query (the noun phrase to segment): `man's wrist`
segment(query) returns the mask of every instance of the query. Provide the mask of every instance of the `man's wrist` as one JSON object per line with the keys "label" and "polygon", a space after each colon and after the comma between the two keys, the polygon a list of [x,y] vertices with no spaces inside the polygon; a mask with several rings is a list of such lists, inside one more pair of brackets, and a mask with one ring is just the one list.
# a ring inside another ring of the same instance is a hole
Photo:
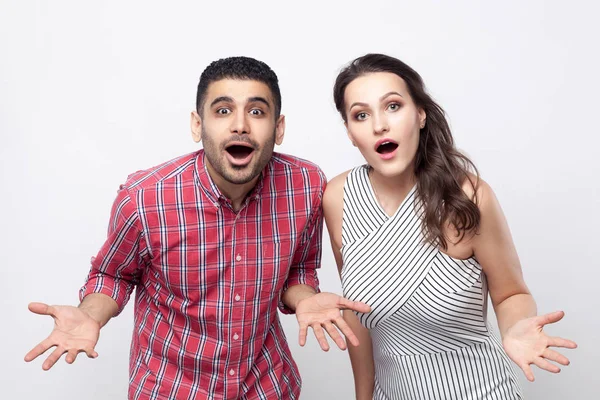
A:
{"label": "man's wrist", "polygon": [[300,292],[295,300],[294,308],[292,309],[296,310],[301,301],[302,301],[315,295],[317,293],[311,288],[309,289],[305,289]]}
{"label": "man's wrist", "polygon": [[118,313],[118,306],[115,300],[107,295],[99,293],[91,293],[86,296],[79,305],[78,308],[85,313],[102,327],[107,324],[110,319]]}
{"label": "man's wrist", "polygon": [[104,324],[103,322],[98,315],[94,312],[93,307],[81,303],[81,304],[77,307],[100,326],[98,327],[102,327]]}
{"label": "man's wrist", "polygon": [[295,311],[300,303],[302,301],[313,296],[317,293],[314,288],[307,285],[300,284],[289,287],[284,294],[283,298],[283,302],[291,309]]}

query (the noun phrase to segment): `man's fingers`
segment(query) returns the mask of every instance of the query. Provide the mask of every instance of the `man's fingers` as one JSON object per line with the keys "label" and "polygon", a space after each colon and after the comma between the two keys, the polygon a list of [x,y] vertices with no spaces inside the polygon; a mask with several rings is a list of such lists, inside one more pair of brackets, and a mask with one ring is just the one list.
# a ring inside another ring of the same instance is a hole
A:
{"label": "man's fingers", "polygon": [[548,348],[546,348],[542,354],[543,357],[549,360],[554,361],[561,364],[566,366],[570,364],[568,358],[558,352],[555,351]]}
{"label": "man's fingers", "polygon": [[315,336],[317,339],[319,343],[322,350],[327,351],[329,350],[329,345],[324,333],[324,332],[320,324],[315,323],[312,326]]}
{"label": "man's fingers", "polygon": [[96,358],[98,357],[98,353],[92,348],[88,348],[84,350],[86,354],[89,358]]}
{"label": "man's fingers", "polygon": [[359,345],[359,341],[358,339],[350,327],[343,318],[340,317],[334,321],[337,326],[342,333],[351,344],[355,347]]}
{"label": "man's fingers", "polygon": [[65,347],[59,345],[49,337],[35,347],[28,353],[26,355],[24,359],[26,362],[30,362],[47,351],[49,349],[56,346],[56,348],[44,363],[42,367],[46,370],[52,367],[63,353],[67,352],[66,361],[71,364],[76,360],[78,353],[85,352],[89,358],[96,358],[98,354],[93,347],[83,348],[71,348],[67,351]]}
{"label": "man's fingers", "polygon": [[53,315],[54,310],[53,307],[48,305],[44,303],[34,302],[33,302],[28,305],[28,309],[32,312],[36,314],[43,315]]}
{"label": "man's fingers", "polygon": [[346,348],[346,344],[344,340],[341,336],[338,331],[332,323],[328,322],[324,323],[324,327],[330,336],[341,350],[345,350]]}
{"label": "man's fingers", "polygon": [[356,301],[354,301],[341,297],[340,298],[338,303],[340,307],[340,309],[348,309],[363,313],[367,313],[371,311],[371,307],[368,305],[364,303]]}
{"label": "man's fingers", "polygon": [[48,370],[52,367],[65,352],[66,351],[65,349],[61,347],[57,347],[45,361],[42,366],[43,369],[47,371]]}
{"label": "man's fingers", "polygon": [[72,364],[76,359],[79,352],[79,351],[75,349],[70,349],[72,350],[69,350],[65,358],[65,359],[67,363]]}
{"label": "man's fingers", "polygon": [[51,347],[55,345],[50,339],[51,338],[48,338],[41,342],[31,350],[27,353],[24,359],[27,363],[33,360],[45,352]]}
{"label": "man's fingers", "polygon": [[307,325],[303,323],[300,323],[299,326],[299,342],[300,346],[304,346],[306,344],[307,332]]}
{"label": "man's fingers", "polygon": [[548,341],[548,345],[554,347],[562,347],[572,349],[577,348],[577,344],[574,342],[570,340],[558,337],[549,337]]}
{"label": "man's fingers", "polygon": [[534,364],[540,368],[550,372],[556,373],[560,372],[560,368],[541,357],[536,357],[534,360]]}

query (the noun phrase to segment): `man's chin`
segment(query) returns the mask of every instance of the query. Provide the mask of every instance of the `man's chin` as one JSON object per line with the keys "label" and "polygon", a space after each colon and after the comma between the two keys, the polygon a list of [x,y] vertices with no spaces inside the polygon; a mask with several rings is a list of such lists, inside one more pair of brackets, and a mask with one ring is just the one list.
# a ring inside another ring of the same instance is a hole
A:
{"label": "man's chin", "polygon": [[245,184],[250,182],[258,176],[260,172],[253,171],[252,165],[247,165],[242,167],[238,166],[230,166],[226,172],[226,174],[224,177],[227,181],[231,183],[240,185]]}

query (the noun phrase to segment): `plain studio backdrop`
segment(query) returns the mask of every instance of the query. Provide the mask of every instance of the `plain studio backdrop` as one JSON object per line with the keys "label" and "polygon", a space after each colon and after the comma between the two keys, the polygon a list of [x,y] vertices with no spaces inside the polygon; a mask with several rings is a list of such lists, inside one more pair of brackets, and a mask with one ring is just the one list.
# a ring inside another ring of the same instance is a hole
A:
{"label": "plain studio backdrop", "polygon": [[[546,330],[579,342],[578,350],[565,351],[573,363],[556,376],[534,368],[536,382],[528,384],[518,370],[527,399],[598,399],[598,284],[600,263],[597,251],[600,200],[598,107],[599,80],[597,3],[554,1],[506,2],[324,1],[289,6],[288,2],[114,1],[0,1],[0,6],[0,62],[1,256],[0,399],[125,399],[127,390],[133,302],[102,330],[95,361],[81,354],[74,365],[66,364],[63,357],[50,372],[41,371],[43,357],[29,364],[23,361],[24,354],[51,332],[53,319],[28,313],[27,304],[32,301],[77,305],[77,292],[88,272],[90,257],[96,254],[105,237],[110,209],[118,187],[130,173],[196,150],[189,128],[189,115],[195,106],[196,85],[201,72],[213,59],[244,54],[267,62],[279,76],[287,125],[285,143],[276,150],[311,160],[321,166],[329,178],[364,162],[360,154],[350,143],[332,101],[332,83],[341,66],[366,52],[383,52],[404,60],[422,75],[432,95],[447,111],[458,147],[473,159],[485,180],[494,188],[509,222],[527,282],[542,313],[563,309],[566,319]],[[324,354],[312,336],[305,348],[298,347],[296,318],[282,316],[286,333],[303,378],[303,399],[353,399],[353,379],[347,353],[334,349]],[[322,290],[342,293],[326,230],[320,279]]]}

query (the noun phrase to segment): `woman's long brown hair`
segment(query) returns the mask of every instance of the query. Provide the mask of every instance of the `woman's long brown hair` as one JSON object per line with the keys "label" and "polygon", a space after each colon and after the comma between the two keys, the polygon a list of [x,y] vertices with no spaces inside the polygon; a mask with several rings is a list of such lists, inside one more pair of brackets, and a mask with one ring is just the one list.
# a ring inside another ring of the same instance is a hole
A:
{"label": "woman's long brown hair", "polygon": [[[396,58],[380,54],[368,54],[354,60],[339,73],[334,86],[334,102],[343,119],[347,122],[344,98],[345,89],[353,80],[368,73],[383,72],[393,73],[403,79],[416,106],[423,109],[426,114],[426,125],[421,129],[419,143],[414,165],[417,182],[417,193],[424,204],[423,230],[427,241],[446,250],[448,243],[444,227],[448,223],[458,231],[458,243],[462,240],[467,233],[475,233],[479,227],[481,218],[477,202],[477,190],[479,175],[475,165],[455,148],[451,131],[443,110],[427,93],[421,76],[409,66]],[[473,189],[473,198],[468,198],[463,189],[463,184],[467,179]],[[476,176],[475,183],[468,173],[472,173]]]}

